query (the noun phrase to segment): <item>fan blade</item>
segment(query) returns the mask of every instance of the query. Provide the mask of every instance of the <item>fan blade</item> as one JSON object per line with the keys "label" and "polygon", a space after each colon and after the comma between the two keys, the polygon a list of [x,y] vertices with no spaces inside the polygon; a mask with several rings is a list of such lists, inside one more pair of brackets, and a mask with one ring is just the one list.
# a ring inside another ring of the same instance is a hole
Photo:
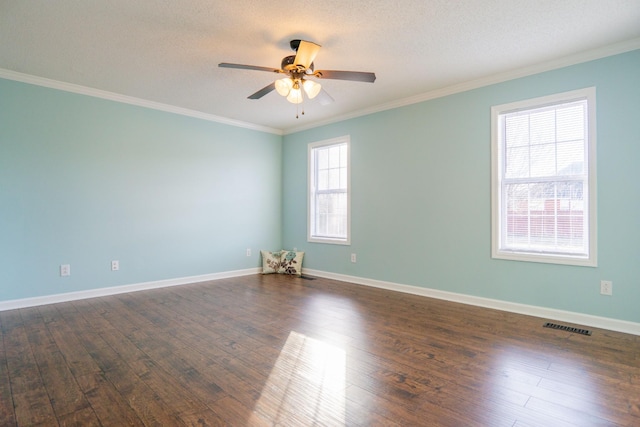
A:
{"label": "fan blade", "polygon": [[273,82],[248,97],[248,99],[259,99],[269,93],[275,89],[275,82]]}
{"label": "fan blade", "polygon": [[322,89],[316,98],[317,98],[320,104],[324,106],[332,103],[336,101],[331,97],[331,96],[326,90]]}
{"label": "fan blade", "polygon": [[318,70],[313,73],[315,77],[323,79],[329,79],[346,80],[353,81],[368,82],[373,83],[376,79],[375,73],[367,72],[346,71],[330,70]]}
{"label": "fan blade", "polygon": [[278,73],[282,73],[284,71],[283,70],[272,68],[259,66],[247,65],[243,64],[225,63],[221,63],[217,66],[224,68],[244,69],[251,70],[265,71]]}
{"label": "fan blade", "polygon": [[299,44],[294,62],[294,65],[303,67],[306,69],[308,69],[315,58],[321,46],[315,43],[302,40]]}

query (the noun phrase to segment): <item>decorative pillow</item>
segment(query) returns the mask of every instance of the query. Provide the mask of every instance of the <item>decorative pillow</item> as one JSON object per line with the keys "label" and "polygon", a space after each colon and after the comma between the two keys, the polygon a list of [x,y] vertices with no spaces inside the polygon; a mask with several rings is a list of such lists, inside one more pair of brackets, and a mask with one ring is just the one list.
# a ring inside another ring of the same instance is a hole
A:
{"label": "decorative pillow", "polygon": [[281,266],[281,261],[282,255],[285,251],[277,251],[273,252],[267,251],[261,251],[262,259],[262,263],[263,269],[262,274],[269,274],[278,273]]}
{"label": "decorative pillow", "polygon": [[278,269],[278,273],[294,275],[302,275],[302,263],[304,255],[304,252],[299,252],[289,251],[283,250],[281,255],[280,268]]}

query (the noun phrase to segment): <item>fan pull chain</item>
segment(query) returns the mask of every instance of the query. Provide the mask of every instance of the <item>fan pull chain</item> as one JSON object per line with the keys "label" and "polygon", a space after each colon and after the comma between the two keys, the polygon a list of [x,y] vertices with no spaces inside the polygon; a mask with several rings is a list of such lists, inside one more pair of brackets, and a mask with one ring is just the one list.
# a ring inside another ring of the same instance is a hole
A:
{"label": "fan pull chain", "polygon": [[300,91],[301,100],[303,100],[298,104],[296,104],[296,119],[300,118],[299,117],[298,110],[298,106],[301,105],[302,107],[301,115],[304,115],[304,105],[303,107],[304,99],[304,93],[302,89]]}

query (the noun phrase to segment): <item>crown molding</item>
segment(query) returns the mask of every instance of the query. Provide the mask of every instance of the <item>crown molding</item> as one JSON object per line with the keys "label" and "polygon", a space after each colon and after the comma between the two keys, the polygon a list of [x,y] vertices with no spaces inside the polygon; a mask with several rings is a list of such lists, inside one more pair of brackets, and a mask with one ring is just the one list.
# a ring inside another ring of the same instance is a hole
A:
{"label": "crown molding", "polygon": [[0,78],[11,80],[114,101],[200,119],[227,125],[279,135],[287,135],[375,113],[411,105],[519,78],[623,53],[640,49],[640,37],[630,40],[579,53],[543,63],[504,72],[457,84],[401,99],[355,111],[328,119],[290,128],[279,129],[223,117],[184,108],[79,85],[31,75],[0,68]]}
{"label": "crown molding", "polygon": [[375,113],[402,107],[435,99],[507,81],[586,62],[635,50],[640,49],[640,37],[615,44],[606,46],[538,64],[488,76],[438,89],[424,93],[386,103],[331,118],[323,121],[315,122],[311,124],[284,129],[284,135],[290,134]]}
{"label": "crown molding", "polygon": [[227,118],[189,109],[161,103],[93,88],[22,73],[10,70],[0,68],[0,78],[21,82],[54,89],[113,101],[181,115],[200,119],[236,127],[244,128],[279,135],[284,135],[282,130]]}

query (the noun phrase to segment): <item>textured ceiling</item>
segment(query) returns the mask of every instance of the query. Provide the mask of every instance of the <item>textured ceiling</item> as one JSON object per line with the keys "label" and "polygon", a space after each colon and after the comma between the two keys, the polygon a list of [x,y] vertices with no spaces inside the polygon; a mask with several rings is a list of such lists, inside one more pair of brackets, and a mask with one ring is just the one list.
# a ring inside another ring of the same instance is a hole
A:
{"label": "textured ceiling", "polygon": [[[104,0],[100,1],[66,0],[0,0],[0,68],[6,70],[120,94],[289,132],[398,102],[404,99],[496,75],[615,45],[640,48],[640,0],[484,0],[462,1],[440,0],[336,0],[287,2],[278,0]],[[296,120],[296,107],[274,92],[256,101],[246,97],[279,77],[266,72],[217,68],[219,62],[233,62],[279,68],[282,57],[290,55],[289,40],[297,37],[323,45],[315,61],[316,68],[376,72],[376,83],[327,80],[320,81],[336,102],[324,107],[314,100],[304,102],[305,115]]]}

